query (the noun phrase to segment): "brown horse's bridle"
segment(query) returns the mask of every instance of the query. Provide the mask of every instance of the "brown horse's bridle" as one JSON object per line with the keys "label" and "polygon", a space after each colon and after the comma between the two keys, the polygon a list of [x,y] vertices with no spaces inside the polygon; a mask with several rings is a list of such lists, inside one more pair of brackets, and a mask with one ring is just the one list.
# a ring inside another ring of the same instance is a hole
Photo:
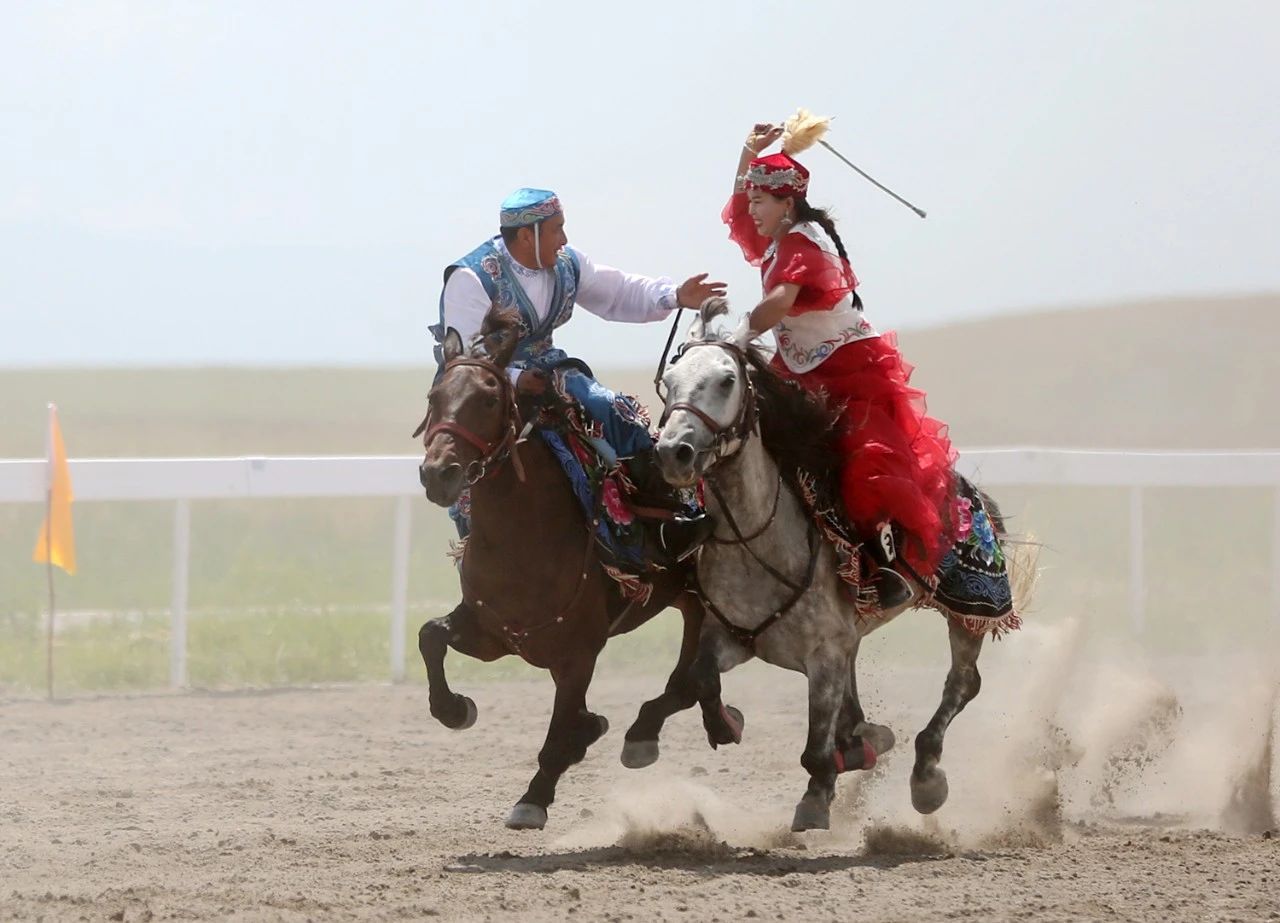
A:
{"label": "brown horse's bridle", "polygon": [[518,479],[523,482],[526,477],[516,449],[520,439],[518,428],[519,414],[515,389],[505,370],[490,360],[480,357],[458,357],[447,362],[434,388],[440,386],[451,372],[461,367],[476,367],[493,374],[498,380],[501,393],[500,402],[503,408],[502,437],[492,441],[486,440],[455,421],[442,421],[430,425],[430,409],[413,434],[414,439],[425,432],[423,440],[425,450],[438,435],[448,434],[471,445],[481,453],[481,457],[468,465],[466,487],[472,486],[510,459]]}

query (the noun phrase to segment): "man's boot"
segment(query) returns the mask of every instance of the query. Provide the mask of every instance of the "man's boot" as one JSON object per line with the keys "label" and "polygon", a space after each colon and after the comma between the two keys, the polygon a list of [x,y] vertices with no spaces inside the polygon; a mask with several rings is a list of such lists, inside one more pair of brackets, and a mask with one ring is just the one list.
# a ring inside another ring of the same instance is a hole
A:
{"label": "man's boot", "polygon": [[880,525],[874,538],[865,542],[864,546],[877,567],[872,576],[872,585],[876,590],[880,608],[884,610],[895,609],[909,602],[913,597],[915,592],[910,582],[896,569],[895,564],[898,558],[894,526],[887,522]]}
{"label": "man's boot", "polygon": [[672,487],[664,480],[652,450],[647,454],[634,456],[626,460],[627,472],[636,487],[632,508],[637,518],[643,522],[663,560],[668,565],[682,561],[698,549],[714,533],[715,521],[702,510],[690,515]]}

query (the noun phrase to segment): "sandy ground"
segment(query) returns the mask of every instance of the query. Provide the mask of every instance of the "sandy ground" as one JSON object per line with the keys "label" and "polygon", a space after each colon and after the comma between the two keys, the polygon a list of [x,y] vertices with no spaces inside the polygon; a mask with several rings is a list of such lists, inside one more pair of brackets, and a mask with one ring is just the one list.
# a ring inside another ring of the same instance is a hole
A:
{"label": "sandy ground", "polygon": [[871,662],[861,680],[872,716],[896,728],[900,743],[872,773],[844,776],[830,832],[793,835],[788,820],[806,782],[797,762],[803,738],[803,680],[753,664],[726,677],[726,698],[747,713],[747,737],[739,748],[708,749],[693,711],[669,723],[659,764],[636,773],[618,765],[622,734],[639,701],[659,689],[659,677],[601,676],[591,700],[614,728],[564,780],[545,832],[511,833],[501,822],[530,775],[549,709],[550,681],[471,684],[481,721],[467,732],[448,732],[429,719],[425,687],[368,686],[288,691],[0,703],[0,920],[234,919],[239,920],[545,919],[1172,920],[1280,920],[1280,835],[1275,835],[1274,673],[1237,660],[1197,671],[1197,684],[1175,681],[1186,665],[1087,664],[1061,635],[1026,633],[985,653],[984,693],[953,726],[944,762],[951,778],[951,800],[935,818],[919,819],[908,806],[909,734],[920,726],[942,680],[938,671],[895,671]]}

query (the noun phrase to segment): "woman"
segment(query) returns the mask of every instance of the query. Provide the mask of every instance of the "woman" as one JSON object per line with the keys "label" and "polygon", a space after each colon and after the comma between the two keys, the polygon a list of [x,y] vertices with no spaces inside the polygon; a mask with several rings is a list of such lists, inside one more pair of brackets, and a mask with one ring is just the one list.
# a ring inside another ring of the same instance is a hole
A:
{"label": "woman", "polygon": [[878,334],[864,317],[856,279],[831,216],[807,202],[809,171],[785,152],[762,157],[758,154],[784,134],[782,127],[757,123],[747,140],[735,175],[734,193],[721,216],[749,262],[761,268],[764,296],[748,317],[752,337],[773,330],[778,348],[773,363],[778,372],[812,391],[825,393],[835,406],[843,405],[837,436],[843,461],[840,489],[847,514],[879,567],[873,581],[885,609],[908,602],[913,592],[905,577],[931,578],[951,543],[952,466],[956,456],[944,425],[926,414],[924,393],[908,386],[912,368],[900,358],[894,333]]}

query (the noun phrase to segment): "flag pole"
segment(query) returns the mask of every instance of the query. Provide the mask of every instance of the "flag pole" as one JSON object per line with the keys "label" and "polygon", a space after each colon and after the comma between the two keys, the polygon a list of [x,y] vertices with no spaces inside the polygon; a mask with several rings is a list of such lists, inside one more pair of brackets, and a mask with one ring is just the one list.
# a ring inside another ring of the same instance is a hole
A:
{"label": "flag pole", "polygon": [[53,652],[55,621],[55,593],[53,567],[52,546],[53,527],[52,523],[53,501],[54,462],[53,457],[53,421],[57,406],[50,402],[47,441],[47,469],[45,551],[48,593],[49,598],[47,622],[46,670],[47,674],[47,694],[49,702],[54,699],[54,656]]}

